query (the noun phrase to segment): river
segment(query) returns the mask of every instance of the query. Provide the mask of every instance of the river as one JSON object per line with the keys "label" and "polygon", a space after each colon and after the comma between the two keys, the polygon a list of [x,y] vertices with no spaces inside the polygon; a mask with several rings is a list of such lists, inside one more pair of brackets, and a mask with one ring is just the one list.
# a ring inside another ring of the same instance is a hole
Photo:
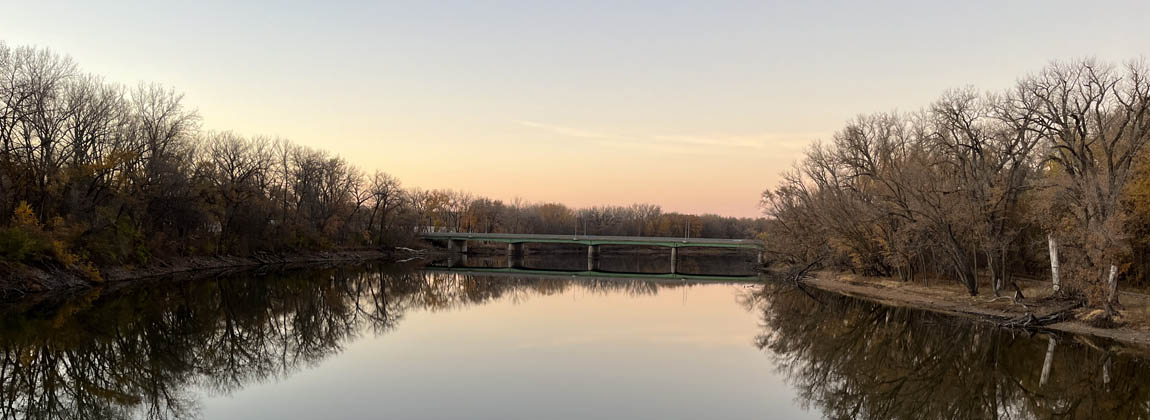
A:
{"label": "river", "polygon": [[[559,272],[538,274],[450,271],[440,262],[438,268],[380,264],[251,272],[195,278],[163,279],[5,305],[0,311],[0,413],[3,419],[365,419],[568,419],[615,418],[638,419],[885,418],[912,419],[1145,418],[1150,415],[1150,359],[1128,352],[1106,350],[1108,344],[1072,336],[1033,335],[965,320],[768,283],[759,278],[699,281],[658,278],[575,277]],[[693,274],[748,275],[749,262],[730,256],[687,257],[680,267]],[[659,256],[604,257],[602,270],[659,273],[666,261]],[[529,257],[525,265],[552,270],[580,270],[579,257]],[[470,258],[467,267],[504,267],[505,259]]]}

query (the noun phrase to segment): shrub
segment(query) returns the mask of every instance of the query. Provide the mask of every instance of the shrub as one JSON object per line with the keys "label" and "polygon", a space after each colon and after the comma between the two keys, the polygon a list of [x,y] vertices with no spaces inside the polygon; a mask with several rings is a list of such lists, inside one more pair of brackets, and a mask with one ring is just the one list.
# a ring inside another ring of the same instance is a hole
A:
{"label": "shrub", "polygon": [[13,227],[0,230],[0,257],[7,261],[16,262],[28,262],[37,259],[44,254],[45,248],[42,241],[32,233],[24,229]]}
{"label": "shrub", "polygon": [[14,211],[10,227],[0,231],[0,254],[5,260],[22,263],[42,260],[46,256],[49,246],[44,237],[44,233],[36,216],[30,205],[26,202],[21,202]]}
{"label": "shrub", "polygon": [[0,230],[0,258],[12,262],[28,264],[58,264],[68,269],[77,271],[88,280],[94,282],[102,281],[99,271],[84,257],[73,252],[70,238],[77,236],[78,231],[83,230],[83,226],[71,226],[59,217],[51,219],[50,230],[45,230],[30,205],[22,201],[14,211],[10,227]]}

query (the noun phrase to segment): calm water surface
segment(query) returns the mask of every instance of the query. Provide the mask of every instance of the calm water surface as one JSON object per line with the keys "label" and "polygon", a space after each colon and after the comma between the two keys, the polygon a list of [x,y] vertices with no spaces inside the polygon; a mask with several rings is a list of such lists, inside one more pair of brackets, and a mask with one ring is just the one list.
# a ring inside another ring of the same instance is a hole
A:
{"label": "calm water surface", "polygon": [[[0,417],[44,419],[98,418],[309,419],[571,419],[604,418],[650,419],[873,418],[1144,418],[1150,415],[1150,366],[1144,358],[1098,342],[1072,337],[1022,334],[905,309],[891,308],[824,293],[805,293],[791,287],[741,283],[715,283],[432,271],[412,267],[378,265],[244,274],[203,279],[172,280],[0,308]],[[739,258],[708,257],[687,266],[695,274],[741,274],[748,266]],[[602,266],[613,271],[660,272],[664,258],[618,257]],[[531,267],[579,269],[579,257],[528,259]],[[501,267],[499,258],[471,258],[468,266]]]}

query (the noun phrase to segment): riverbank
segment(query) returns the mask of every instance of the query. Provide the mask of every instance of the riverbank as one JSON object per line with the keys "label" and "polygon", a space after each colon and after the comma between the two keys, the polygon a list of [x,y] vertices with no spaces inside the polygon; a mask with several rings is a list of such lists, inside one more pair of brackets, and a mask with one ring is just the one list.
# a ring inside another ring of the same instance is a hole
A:
{"label": "riverbank", "polygon": [[1101,328],[1091,324],[1098,312],[1083,308],[1073,308],[1073,302],[1053,298],[1049,282],[1023,280],[1018,282],[1025,298],[1019,303],[1005,297],[996,299],[991,295],[969,296],[963,287],[956,284],[936,284],[926,285],[904,282],[888,278],[865,277],[846,273],[823,271],[806,278],[802,283],[811,287],[893,306],[909,307],[1001,324],[1029,314],[1039,317],[1066,310],[1072,316],[1065,320],[1043,325],[1043,329],[1114,340],[1137,347],[1141,351],[1150,351],[1150,296],[1125,292],[1119,297],[1123,307],[1119,312],[1118,325],[1113,328]]}
{"label": "riverbank", "polygon": [[81,289],[101,284],[120,283],[191,272],[210,272],[233,269],[249,269],[261,267],[294,264],[339,263],[377,261],[395,261],[407,255],[405,251],[394,249],[350,249],[346,250],[288,253],[258,253],[248,256],[191,256],[157,260],[143,267],[121,266],[100,269],[100,281],[94,282],[81,273],[61,268],[45,268],[22,265],[7,265],[0,268],[0,301],[15,300],[27,295]]}

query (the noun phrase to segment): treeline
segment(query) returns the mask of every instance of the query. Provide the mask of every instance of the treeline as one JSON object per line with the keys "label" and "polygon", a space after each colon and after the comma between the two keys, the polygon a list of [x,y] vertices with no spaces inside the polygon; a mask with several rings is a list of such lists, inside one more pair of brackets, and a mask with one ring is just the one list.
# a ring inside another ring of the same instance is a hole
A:
{"label": "treeline", "polygon": [[766,219],[726,217],[712,214],[692,215],[673,212],[663,212],[660,206],[648,204],[634,204],[627,206],[596,206],[585,208],[573,208],[557,203],[524,203],[520,198],[507,203],[500,200],[473,196],[468,193],[450,190],[413,190],[408,195],[408,200],[414,207],[420,218],[423,230],[496,233],[585,234],[591,235],[701,237],[714,238],[753,238],[765,227]]}
{"label": "treeline", "polygon": [[957,279],[972,295],[979,293],[980,279],[988,281],[997,295],[1020,272],[1050,276],[1050,255],[1055,252],[1061,268],[1053,273],[1065,292],[1082,293],[1093,304],[1109,307],[1116,302],[1118,279],[1145,277],[1150,225],[1150,157],[1145,149],[1150,135],[1150,75],[1142,61],[1120,66],[1089,60],[1055,64],[1022,79],[1006,92],[984,93],[968,88],[948,92],[927,108],[917,112],[864,115],[848,123],[829,143],[815,145],[778,186],[763,193],[763,206],[772,221],[767,230],[768,245],[777,262],[806,265],[814,263],[879,276],[896,276],[908,281],[933,277]]}
{"label": "treeline", "polygon": [[403,189],[398,179],[383,172],[366,173],[337,156],[276,138],[246,138],[233,133],[202,130],[200,118],[175,90],[152,84],[128,87],[82,72],[71,59],[40,48],[0,45],[0,221],[0,263],[65,266],[98,279],[100,265],[146,265],[157,257],[225,254],[236,255],[408,243],[420,230],[563,233],[578,231],[594,234],[750,237],[756,230],[756,220],[663,213],[657,206],[601,207],[577,210],[556,204],[507,203],[453,191]]}
{"label": "treeline", "polygon": [[54,263],[83,268],[94,277],[99,276],[92,264],[147,264],[155,255],[238,254],[367,244],[378,239],[389,225],[393,179],[382,173],[368,175],[335,156],[278,139],[242,137],[228,132],[201,131],[199,116],[185,105],[181,93],[150,83],[129,88],[80,71],[71,59],[41,48],[0,46],[0,217],[11,222],[0,233],[0,260],[27,263]]}

